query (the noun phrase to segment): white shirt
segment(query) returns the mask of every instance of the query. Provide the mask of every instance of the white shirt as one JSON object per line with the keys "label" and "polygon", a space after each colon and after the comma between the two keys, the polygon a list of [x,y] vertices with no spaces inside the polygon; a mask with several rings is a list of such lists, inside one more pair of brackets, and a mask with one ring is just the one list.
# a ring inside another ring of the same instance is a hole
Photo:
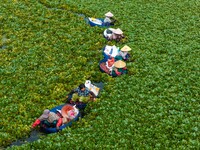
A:
{"label": "white shirt", "polygon": [[105,54],[111,56],[111,57],[115,57],[119,52],[119,47],[117,47],[114,45],[115,46],[110,46],[106,45],[104,52]]}

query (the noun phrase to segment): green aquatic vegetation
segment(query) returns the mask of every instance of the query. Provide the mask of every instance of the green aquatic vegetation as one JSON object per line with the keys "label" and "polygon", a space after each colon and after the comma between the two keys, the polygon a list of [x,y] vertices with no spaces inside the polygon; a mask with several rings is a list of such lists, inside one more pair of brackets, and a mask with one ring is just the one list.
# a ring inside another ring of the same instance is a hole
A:
{"label": "green aquatic vegetation", "polygon": [[72,96],[72,101],[76,102],[77,101],[79,100],[79,97],[77,93],[74,93]]}
{"label": "green aquatic vegetation", "polygon": [[[67,128],[58,134],[48,135],[33,143],[28,143],[18,147],[12,147],[7,149],[42,149],[46,148],[57,149],[64,147],[76,149],[199,149],[199,136],[199,62],[199,7],[200,3],[196,0],[186,1],[174,1],[170,0],[154,1],[97,1],[87,0],[67,1],[63,0],[57,1],[43,0],[37,1],[20,1],[14,0],[9,2],[4,0],[1,5],[0,22],[0,103],[1,108],[0,113],[0,145],[5,146],[19,138],[29,135],[32,122],[47,108],[52,108],[64,102],[65,96],[78,85],[88,79],[95,82],[103,81],[105,85],[99,102],[88,103],[85,117],[74,124],[72,128]],[[112,78],[100,72],[98,66],[98,61],[103,58],[101,49],[107,44],[122,47],[126,44],[132,48],[130,62],[127,61],[128,75]],[[85,23],[83,16],[78,16],[79,13],[94,17],[103,17],[107,11],[111,11],[118,21],[116,28],[121,28],[127,38],[119,43],[107,41],[101,36],[105,28],[91,27]]]}
{"label": "green aquatic vegetation", "polygon": [[90,99],[90,97],[89,96],[85,97],[87,96],[78,96],[77,92],[76,94],[75,92],[72,96],[72,101],[77,102],[77,101],[87,103]]}
{"label": "green aquatic vegetation", "polygon": [[81,96],[79,99],[80,102],[84,102],[85,103],[89,101],[90,99],[90,97],[87,97]]}

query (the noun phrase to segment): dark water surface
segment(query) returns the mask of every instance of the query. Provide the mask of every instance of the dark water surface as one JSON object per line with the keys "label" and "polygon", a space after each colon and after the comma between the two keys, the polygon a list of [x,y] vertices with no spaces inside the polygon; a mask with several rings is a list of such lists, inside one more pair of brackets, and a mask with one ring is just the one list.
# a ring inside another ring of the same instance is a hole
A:
{"label": "dark water surface", "polygon": [[9,147],[15,146],[19,146],[29,142],[29,143],[32,142],[33,142],[39,139],[41,135],[42,136],[46,135],[46,134],[41,132],[38,130],[33,130],[28,138],[18,140],[12,143]]}

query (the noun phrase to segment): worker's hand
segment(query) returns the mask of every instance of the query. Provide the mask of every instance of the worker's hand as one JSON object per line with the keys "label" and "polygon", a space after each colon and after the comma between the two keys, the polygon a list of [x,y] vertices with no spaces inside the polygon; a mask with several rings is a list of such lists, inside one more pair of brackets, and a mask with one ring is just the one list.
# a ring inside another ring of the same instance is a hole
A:
{"label": "worker's hand", "polygon": [[31,125],[30,128],[33,129],[36,127],[33,125]]}
{"label": "worker's hand", "polygon": [[115,19],[113,19],[113,23],[117,22],[117,20]]}
{"label": "worker's hand", "polygon": [[115,73],[118,75],[122,75],[120,74],[122,73],[117,70],[115,70]]}
{"label": "worker's hand", "polygon": [[34,129],[34,127],[32,125],[30,128],[31,133]]}

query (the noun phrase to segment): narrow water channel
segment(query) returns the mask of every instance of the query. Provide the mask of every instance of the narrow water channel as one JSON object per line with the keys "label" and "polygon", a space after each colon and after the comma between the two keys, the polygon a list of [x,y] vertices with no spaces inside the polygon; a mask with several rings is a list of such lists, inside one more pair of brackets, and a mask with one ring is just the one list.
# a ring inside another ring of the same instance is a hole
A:
{"label": "narrow water channel", "polygon": [[[32,130],[29,137],[28,138],[20,139],[10,144],[11,145],[6,148],[14,146],[20,146],[27,143],[33,142],[39,139],[40,139],[41,136],[45,136],[47,134],[45,133],[44,133],[39,130],[33,129],[35,130]],[[100,95],[102,90],[104,86],[104,83],[102,82],[98,82],[100,83],[91,83],[100,88],[99,94],[98,96]],[[85,116],[83,114],[82,113],[81,117]]]}
{"label": "narrow water channel", "polygon": [[46,134],[41,132],[38,130],[33,130],[28,138],[20,139],[12,143],[11,144],[9,147],[16,146],[20,146],[26,143],[34,142],[34,141],[38,140],[41,136],[45,136]]}
{"label": "narrow water channel", "polygon": [[[27,143],[33,142],[37,140],[42,136],[45,136],[46,134],[42,132],[41,132],[38,130],[33,130],[32,132],[31,130],[30,136],[28,138],[20,139],[16,141],[15,141],[8,146],[7,148],[9,147],[16,146],[20,146]],[[69,11],[67,12],[72,13],[78,16],[78,17],[82,17],[86,22],[88,25],[88,17],[86,15],[72,12],[73,11]],[[1,45],[0,50],[4,50],[7,46],[4,43],[6,43],[7,38],[6,37],[4,34],[2,38],[2,44],[3,42],[2,47]],[[100,92],[103,89],[104,85],[101,81],[100,83],[95,83],[93,84],[100,88]],[[47,8],[49,9],[60,10],[66,10],[64,9],[54,8],[50,8],[46,6],[41,3],[41,5],[42,5]],[[92,63],[91,61],[90,63]]]}

